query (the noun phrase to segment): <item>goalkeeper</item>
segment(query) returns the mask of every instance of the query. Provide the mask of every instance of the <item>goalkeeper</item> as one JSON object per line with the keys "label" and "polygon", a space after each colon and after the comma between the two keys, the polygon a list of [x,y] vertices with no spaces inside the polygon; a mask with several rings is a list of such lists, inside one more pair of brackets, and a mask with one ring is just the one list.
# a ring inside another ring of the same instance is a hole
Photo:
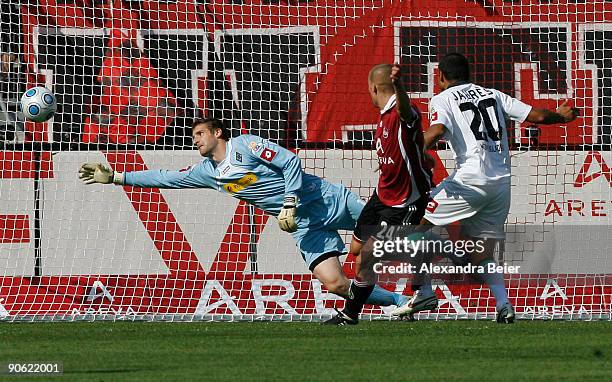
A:
{"label": "goalkeeper", "polygon": [[[293,236],[303,258],[311,272],[330,292],[346,298],[350,288],[350,282],[344,273],[338,257],[345,252],[345,245],[337,230],[353,230],[364,205],[359,197],[340,184],[332,184],[316,176],[304,173],[301,168],[300,159],[293,153],[265,139],[252,135],[243,135],[230,139],[221,121],[213,118],[196,119],[192,125],[193,140],[199,152],[204,158],[197,164],[184,170],[153,170],[119,173],[98,163],[87,163],[82,165],[79,171],[81,179],[87,184],[99,183],[151,188],[210,188],[225,193],[251,204],[278,218],[279,227]],[[368,304],[385,306],[394,305],[401,306],[407,301],[407,297],[386,290],[377,285],[367,301]]]}

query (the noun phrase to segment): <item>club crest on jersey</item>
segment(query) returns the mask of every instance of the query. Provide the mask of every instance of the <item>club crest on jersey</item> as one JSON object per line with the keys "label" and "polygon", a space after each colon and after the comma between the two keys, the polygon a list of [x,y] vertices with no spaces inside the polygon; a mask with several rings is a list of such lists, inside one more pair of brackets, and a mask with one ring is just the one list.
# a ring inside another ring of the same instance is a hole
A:
{"label": "club crest on jersey", "polygon": [[241,153],[237,152],[235,153],[236,161],[241,162],[242,162],[242,157]]}
{"label": "club crest on jersey", "polygon": [[276,154],[276,152],[268,148],[265,148],[262,152],[260,156],[263,159],[269,162],[271,162],[274,158]]}
{"label": "club crest on jersey", "polygon": [[431,213],[435,212],[439,204],[438,202],[432,199],[432,200],[429,201],[427,205],[426,210]]}
{"label": "club crest on jersey", "polygon": [[253,141],[252,140],[249,144],[249,146],[252,152],[255,153],[256,153],[261,150],[262,146],[262,145]]}

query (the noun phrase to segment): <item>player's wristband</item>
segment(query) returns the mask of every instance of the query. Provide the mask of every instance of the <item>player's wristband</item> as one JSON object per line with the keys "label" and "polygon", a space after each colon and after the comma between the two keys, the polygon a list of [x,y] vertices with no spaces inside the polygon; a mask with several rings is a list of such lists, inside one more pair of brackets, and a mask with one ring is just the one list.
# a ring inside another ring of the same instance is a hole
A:
{"label": "player's wristband", "polygon": [[116,185],[123,185],[124,177],[123,173],[115,171],[113,173],[112,179],[112,183]]}
{"label": "player's wristband", "polygon": [[283,208],[295,208],[298,203],[298,197],[294,195],[287,195],[284,197],[283,204]]}

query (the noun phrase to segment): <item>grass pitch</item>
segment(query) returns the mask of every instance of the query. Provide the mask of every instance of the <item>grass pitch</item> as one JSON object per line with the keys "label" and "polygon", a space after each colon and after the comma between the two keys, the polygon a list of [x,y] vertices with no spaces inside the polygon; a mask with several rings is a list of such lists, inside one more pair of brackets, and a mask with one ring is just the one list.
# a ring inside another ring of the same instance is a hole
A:
{"label": "grass pitch", "polygon": [[442,381],[561,381],[612,380],[612,322],[582,322],[520,321],[513,325],[499,325],[493,322],[473,321],[421,322],[363,322],[355,327],[324,327],[314,323],[151,323],[141,322],[49,323],[0,323],[0,363],[12,362],[61,361],[65,372],[59,377],[26,377],[0,376],[2,380],[131,381],[223,381],[249,380],[310,381]]}

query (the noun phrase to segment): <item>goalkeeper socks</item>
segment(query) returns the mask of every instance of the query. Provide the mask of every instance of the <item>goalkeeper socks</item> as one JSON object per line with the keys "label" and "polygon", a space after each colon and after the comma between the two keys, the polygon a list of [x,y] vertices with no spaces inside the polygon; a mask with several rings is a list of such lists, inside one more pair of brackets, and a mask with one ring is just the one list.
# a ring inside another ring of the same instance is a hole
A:
{"label": "goalkeeper socks", "polygon": [[406,301],[407,297],[396,293],[393,293],[383,288],[378,285],[375,285],[371,293],[365,302],[367,304],[382,306],[388,306],[393,305],[400,306]]}
{"label": "goalkeeper socks", "polygon": [[374,285],[370,285],[366,282],[357,280],[353,280],[351,284],[349,292],[343,312],[352,318],[357,319],[362,309],[364,304],[370,295],[373,290],[375,286]]}
{"label": "goalkeeper socks", "polygon": [[496,302],[496,307],[499,308],[504,304],[509,302],[506,289],[504,283],[504,277],[502,273],[493,272],[489,272],[488,267],[488,263],[496,264],[495,260],[489,259],[485,259],[478,265],[484,268],[484,273],[480,274],[483,280],[489,287],[495,298]]}

